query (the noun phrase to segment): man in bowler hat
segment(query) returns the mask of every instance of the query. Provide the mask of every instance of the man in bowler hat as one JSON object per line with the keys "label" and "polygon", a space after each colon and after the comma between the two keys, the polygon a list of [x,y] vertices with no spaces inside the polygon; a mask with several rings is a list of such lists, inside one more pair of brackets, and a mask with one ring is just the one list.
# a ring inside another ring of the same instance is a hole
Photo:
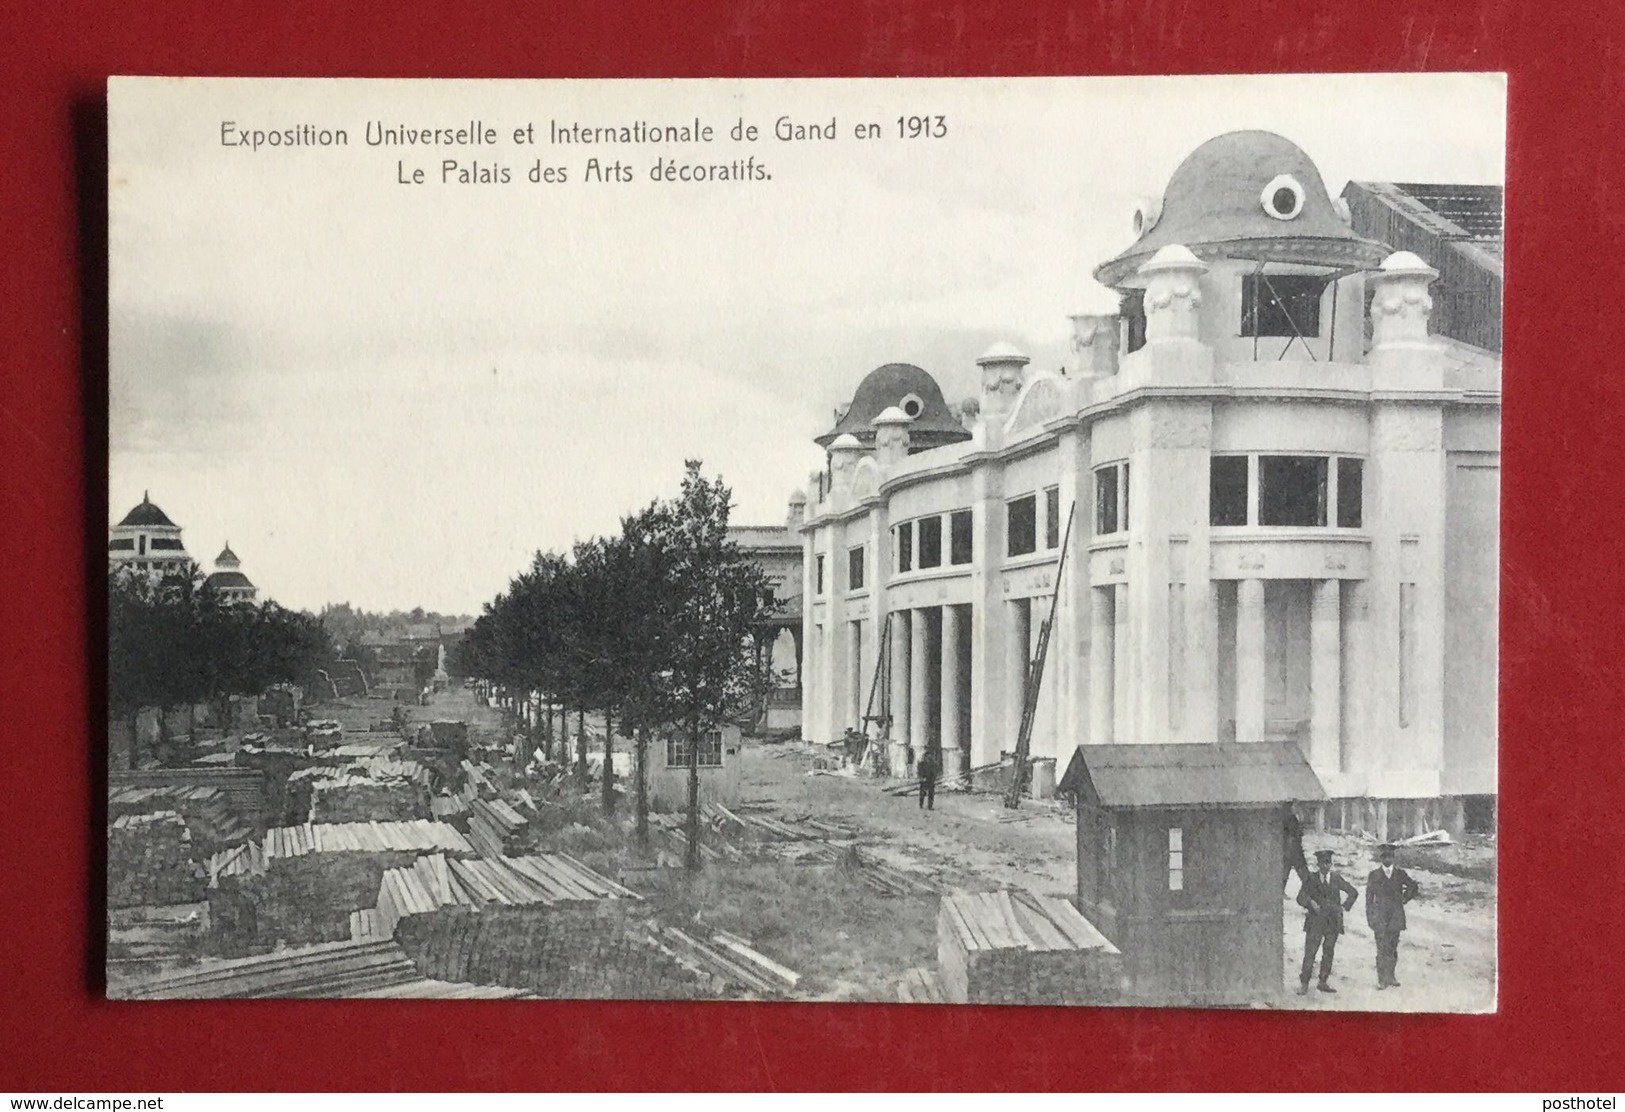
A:
{"label": "man in bowler hat", "polygon": [[1299,995],[1306,995],[1318,952],[1320,956],[1318,987],[1320,992],[1335,993],[1336,989],[1329,984],[1337,939],[1344,929],[1344,913],[1354,905],[1360,893],[1332,867],[1333,853],[1329,848],[1316,851],[1316,869],[1304,877],[1296,900],[1307,912],[1305,923],[1305,948],[1300,977]]}
{"label": "man in bowler hat", "polygon": [[1419,894],[1419,886],[1407,872],[1394,864],[1395,850],[1391,844],[1383,844],[1378,851],[1379,866],[1368,874],[1366,894],[1366,916],[1376,941],[1376,970],[1379,990],[1400,985],[1396,976],[1399,937],[1407,925],[1404,905]]}

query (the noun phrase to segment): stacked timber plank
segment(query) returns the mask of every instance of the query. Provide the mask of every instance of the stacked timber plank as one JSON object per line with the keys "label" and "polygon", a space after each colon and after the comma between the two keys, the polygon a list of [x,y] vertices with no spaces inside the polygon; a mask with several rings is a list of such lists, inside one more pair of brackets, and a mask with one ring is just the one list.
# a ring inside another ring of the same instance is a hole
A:
{"label": "stacked timber plank", "polygon": [[476,798],[469,803],[468,838],[482,856],[497,857],[523,852],[530,821],[502,799],[485,800]]}
{"label": "stacked timber plank", "polygon": [[204,898],[204,883],[200,869],[194,859],[190,834],[182,817],[173,810],[119,816],[110,824],[108,846],[108,907],[126,908],[150,905],[195,904]]}
{"label": "stacked timber plank", "polygon": [[109,995],[118,999],[144,1000],[153,999],[297,998],[327,998],[350,997],[418,980],[416,969],[398,945],[385,939],[358,943],[346,941],[287,950],[249,958],[210,963],[205,967],[109,984]]}
{"label": "stacked timber plank", "polygon": [[473,848],[459,832],[447,824],[419,820],[395,822],[320,824],[269,830],[264,845],[265,874],[253,880],[239,878],[238,889],[254,902],[256,928],[265,939],[297,943],[334,941],[350,937],[350,912],[373,906],[384,874],[392,869],[410,866],[418,857],[428,854],[473,856]]}
{"label": "stacked timber plank", "polygon": [[923,968],[912,968],[907,971],[897,987],[898,1001],[904,1003],[948,1003],[940,980],[934,971]]}
{"label": "stacked timber plank", "polygon": [[263,875],[265,871],[264,853],[260,843],[251,841],[213,854],[206,863],[206,871],[210,888],[217,888],[221,879],[235,877],[253,877]]}
{"label": "stacked timber plank", "polygon": [[351,993],[352,998],[381,999],[505,1000],[510,999],[539,999],[535,994],[523,989],[506,986],[448,982],[429,979],[418,979],[395,985]]}
{"label": "stacked timber plank", "polygon": [[375,920],[357,916],[352,929],[392,936],[413,960],[421,976],[432,980],[515,986],[551,997],[681,997],[693,995],[696,981],[689,971],[650,939],[648,930],[629,909],[640,906],[636,894],[563,853],[522,857],[461,860],[435,856],[387,873],[379,888]]}
{"label": "stacked timber plank", "polygon": [[1120,955],[1116,948],[1066,900],[1018,890],[1003,890],[991,893],[956,892],[941,899],[937,926],[938,974],[944,996],[951,1002],[1081,1004],[1109,1002],[1118,994]]}
{"label": "stacked timber plank", "polygon": [[195,958],[201,953],[210,929],[210,904],[202,902],[176,905],[110,908],[108,912],[107,958],[111,962],[133,962]]}
{"label": "stacked timber plank", "polygon": [[195,766],[188,768],[169,768],[149,770],[110,770],[108,779],[110,793],[126,787],[169,787],[177,785],[214,788],[224,796],[231,811],[250,828],[263,830],[265,802],[264,776],[256,770],[236,767],[220,768]]}
{"label": "stacked timber plank", "polygon": [[459,794],[434,795],[430,800],[431,817],[436,821],[449,823],[466,834],[470,816],[469,803]]}
{"label": "stacked timber plank", "polygon": [[208,851],[221,847],[241,844],[252,836],[252,830],[233,810],[228,796],[217,787],[179,783],[148,786],[128,785],[111,788],[109,795],[109,818],[166,810],[178,812],[185,822],[194,842],[201,850]]}
{"label": "stacked timber plank", "polygon": [[422,783],[402,777],[375,774],[368,772],[346,771],[310,780],[311,794],[310,821],[314,823],[342,823],[366,821],[397,821],[429,818],[431,814],[427,789]]}

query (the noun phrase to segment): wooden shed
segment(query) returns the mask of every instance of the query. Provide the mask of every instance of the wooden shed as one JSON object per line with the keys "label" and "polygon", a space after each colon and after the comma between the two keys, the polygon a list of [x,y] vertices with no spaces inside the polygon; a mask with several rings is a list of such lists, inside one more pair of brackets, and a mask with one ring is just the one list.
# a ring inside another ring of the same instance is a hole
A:
{"label": "wooden shed", "polygon": [[1079,910],[1122,951],[1125,998],[1144,1003],[1246,1004],[1271,999],[1281,991],[1283,963],[1282,867],[1287,806],[1325,799],[1322,785],[1294,742],[1287,743],[1092,745],[1077,748],[1058,789],[1074,799],[1077,812],[1077,902]]}

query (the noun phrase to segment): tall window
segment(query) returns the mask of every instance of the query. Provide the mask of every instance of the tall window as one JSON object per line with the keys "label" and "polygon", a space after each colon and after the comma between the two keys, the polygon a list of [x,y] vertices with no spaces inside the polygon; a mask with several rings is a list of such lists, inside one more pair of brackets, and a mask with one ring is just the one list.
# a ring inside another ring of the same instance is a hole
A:
{"label": "tall window", "polygon": [[1061,529],[1059,491],[1058,487],[1050,487],[1045,490],[1045,548],[1052,550],[1059,547]]}
{"label": "tall window", "polygon": [[825,589],[824,584],[825,557],[822,553],[815,555],[814,580],[814,595],[822,595]]}
{"label": "tall window", "polygon": [[922,569],[936,568],[942,565],[942,521],[939,515],[919,519],[917,523],[918,547],[918,566]]}
{"label": "tall window", "polygon": [[865,581],[865,551],[864,546],[856,546],[848,550],[848,589],[854,591],[863,589]]}
{"label": "tall window", "polygon": [[1320,333],[1320,305],[1327,280],[1318,276],[1256,273],[1243,275],[1241,335],[1245,337],[1318,337]]}
{"label": "tall window", "polygon": [[[696,764],[700,767],[720,767],[722,763],[722,735],[720,730],[702,731]],[[668,767],[676,768],[687,767],[689,758],[689,739],[686,732],[680,732],[668,736],[666,740],[666,762]]]}
{"label": "tall window", "polygon": [[955,565],[971,564],[973,556],[973,525],[972,510],[954,511],[950,516],[950,564]]}
{"label": "tall window", "polygon": [[1027,495],[1007,503],[1007,552],[1011,557],[1033,553],[1036,549],[1036,495]]}
{"label": "tall window", "polygon": [[1363,482],[1363,461],[1351,458],[1339,458],[1337,462],[1337,526],[1341,528],[1360,528],[1362,524]]}
{"label": "tall window", "polygon": [[1259,524],[1267,526],[1324,526],[1328,522],[1327,507],[1328,459],[1324,457],[1259,456]]}
{"label": "tall window", "polygon": [[896,527],[897,569],[900,574],[911,571],[914,565],[914,522],[906,522]]}
{"label": "tall window", "polygon": [[1248,522],[1249,461],[1248,456],[1214,456],[1210,463],[1210,525],[1215,526],[1245,526]]}
{"label": "tall window", "polygon": [[1095,535],[1108,535],[1128,530],[1128,464],[1124,462],[1104,466],[1095,470]]}
{"label": "tall window", "polygon": [[1181,894],[1185,889],[1185,879],[1183,833],[1181,827],[1170,827],[1168,831],[1167,867],[1168,891]]}

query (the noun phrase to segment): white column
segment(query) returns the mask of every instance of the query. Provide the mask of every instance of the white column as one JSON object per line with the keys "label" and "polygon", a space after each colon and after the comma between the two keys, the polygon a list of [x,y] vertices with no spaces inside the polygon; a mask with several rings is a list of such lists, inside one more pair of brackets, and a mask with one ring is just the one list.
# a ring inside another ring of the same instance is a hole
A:
{"label": "white column", "polygon": [[868,661],[863,656],[863,621],[848,621],[849,646],[850,696],[851,710],[849,715],[852,727],[861,731],[866,727],[863,718],[866,712],[869,693]]}
{"label": "white column", "polygon": [[922,756],[927,745],[929,718],[927,702],[928,688],[928,628],[925,609],[917,609],[910,611],[910,674],[909,697],[909,740],[914,749],[916,761]]}
{"label": "white column", "polygon": [[[891,696],[890,713],[892,717],[890,736],[894,743],[903,744],[909,740],[910,707],[910,611],[900,610],[892,614],[890,636],[891,672]],[[894,767],[893,774],[901,774],[903,770]]]}
{"label": "white column", "polygon": [[1003,607],[1005,622],[1004,650],[1007,672],[1004,706],[1004,729],[1000,744],[1001,752],[1011,752],[1015,749],[1024,708],[1029,640],[1026,609],[1027,603],[1023,600],[1007,600]]}
{"label": "white column", "polygon": [[960,722],[959,646],[962,635],[962,622],[959,607],[944,604],[942,611],[940,658],[941,670],[941,733],[942,767],[945,772],[959,770]]}
{"label": "white column", "polygon": [[1310,764],[1318,771],[1339,772],[1341,767],[1341,589],[1339,579],[1315,581],[1312,588],[1311,619],[1311,691]]}
{"label": "white column", "polygon": [[1088,592],[1090,600],[1090,652],[1089,741],[1093,744],[1107,744],[1115,740],[1113,729],[1113,672],[1115,651],[1114,642],[1114,587],[1091,588]]}
{"label": "white column", "polygon": [[1112,738],[1115,743],[1131,743],[1139,740],[1135,730],[1132,716],[1134,701],[1133,685],[1136,681],[1132,663],[1132,627],[1129,605],[1129,584],[1119,583],[1112,587],[1114,597],[1112,642],[1113,650],[1112,679]]}
{"label": "white column", "polygon": [[1265,681],[1265,621],[1264,580],[1246,579],[1238,582],[1236,629],[1236,740],[1241,743],[1264,741]]}

